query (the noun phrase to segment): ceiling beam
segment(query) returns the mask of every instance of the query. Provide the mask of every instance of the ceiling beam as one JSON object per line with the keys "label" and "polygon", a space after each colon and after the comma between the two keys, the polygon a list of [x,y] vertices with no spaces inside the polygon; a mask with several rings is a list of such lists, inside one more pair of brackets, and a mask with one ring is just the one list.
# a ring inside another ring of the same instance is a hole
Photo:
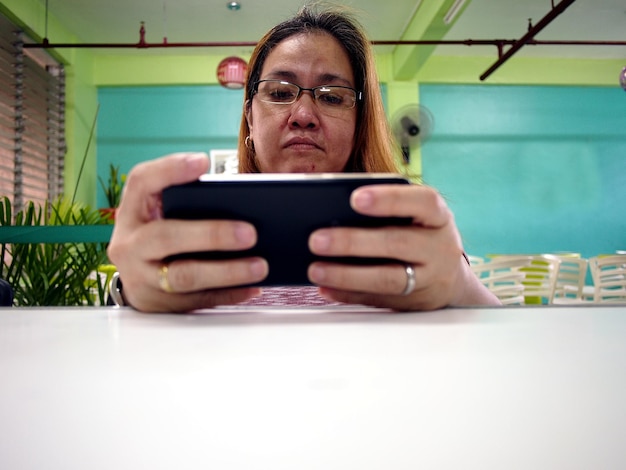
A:
{"label": "ceiling beam", "polygon": [[[438,41],[442,40],[467,6],[472,0],[430,0],[422,2],[409,23],[402,37],[403,41],[419,40],[426,41]],[[400,46],[393,51],[393,73],[394,79],[399,81],[410,80],[414,77],[431,55],[436,47],[435,43],[430,45]]]}

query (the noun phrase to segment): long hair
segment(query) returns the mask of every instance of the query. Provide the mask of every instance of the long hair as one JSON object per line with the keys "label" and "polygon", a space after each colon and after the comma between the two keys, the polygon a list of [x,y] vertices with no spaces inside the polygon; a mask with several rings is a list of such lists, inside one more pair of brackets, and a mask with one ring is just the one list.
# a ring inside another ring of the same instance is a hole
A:
{"label": "long hair", "polygon": [[355,78],[355,88],[363,92],[363,99],[357,103],[357,119],[353,151],[345,167],[345,172],[399,172],[394,153],[394,140],[385,114],[376,71],[372,47],[361,26],[345,9],[331,8],[317,9],[311,6],[304,6],[295,16],[275,26],[262,37],[255,48],[250,58],[244,92],[244,105],[240,127],[238,151],[240,173],[258,173],[259,171],[252,145],[246,145],[246,139],[249,135],[249,127],[244,113],[251,104],[254,84],[258,81],[265,61],[274,47],[282,41],[294,35],[313,32],[324,32],[334,37],[346,50]]}

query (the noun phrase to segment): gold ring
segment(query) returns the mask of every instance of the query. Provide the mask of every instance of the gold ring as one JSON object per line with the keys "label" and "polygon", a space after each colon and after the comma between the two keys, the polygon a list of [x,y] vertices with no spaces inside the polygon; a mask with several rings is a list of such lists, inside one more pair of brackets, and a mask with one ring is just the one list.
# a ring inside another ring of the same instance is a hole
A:
{"label": "gold ring", "polygon": [[168,275],[168,267],[165,263],[159,269],[159,283],[160,287],[164,292],[169,293],[173,293],[174,291],[171,286],[169,282]]}

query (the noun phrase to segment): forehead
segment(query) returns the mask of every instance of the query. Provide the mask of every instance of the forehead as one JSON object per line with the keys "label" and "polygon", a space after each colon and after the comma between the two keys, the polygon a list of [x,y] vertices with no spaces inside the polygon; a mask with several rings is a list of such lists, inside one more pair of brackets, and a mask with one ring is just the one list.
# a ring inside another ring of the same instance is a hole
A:
{"label": "forehead", "polygon": [[269,54],[262,68],[261,73],[261,78],[279,78],[289,80],[297,80],[318,81],[331,80],[353,85],[354,81],[353,72],[348,54],[345,49],[336,38],[326,32],[308,32],[293,35],[283,40],[275,46]]}

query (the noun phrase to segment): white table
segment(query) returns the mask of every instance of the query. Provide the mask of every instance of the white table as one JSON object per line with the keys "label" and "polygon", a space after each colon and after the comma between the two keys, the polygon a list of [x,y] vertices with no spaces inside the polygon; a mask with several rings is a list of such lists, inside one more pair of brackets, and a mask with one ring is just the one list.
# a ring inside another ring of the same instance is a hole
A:
{"label": "white table", "polygon": [[69,309],[0,309],[0,469],[90,470],[281,469],[501,469],[623,469],[626,465],[626,307],[541,307],[494,309],[452,309],[436,312],[395,315],[358,309],[359,313],[313,309],[264,311],[225,309],[198,315],[146,315],[125,309],[103,308]]}

